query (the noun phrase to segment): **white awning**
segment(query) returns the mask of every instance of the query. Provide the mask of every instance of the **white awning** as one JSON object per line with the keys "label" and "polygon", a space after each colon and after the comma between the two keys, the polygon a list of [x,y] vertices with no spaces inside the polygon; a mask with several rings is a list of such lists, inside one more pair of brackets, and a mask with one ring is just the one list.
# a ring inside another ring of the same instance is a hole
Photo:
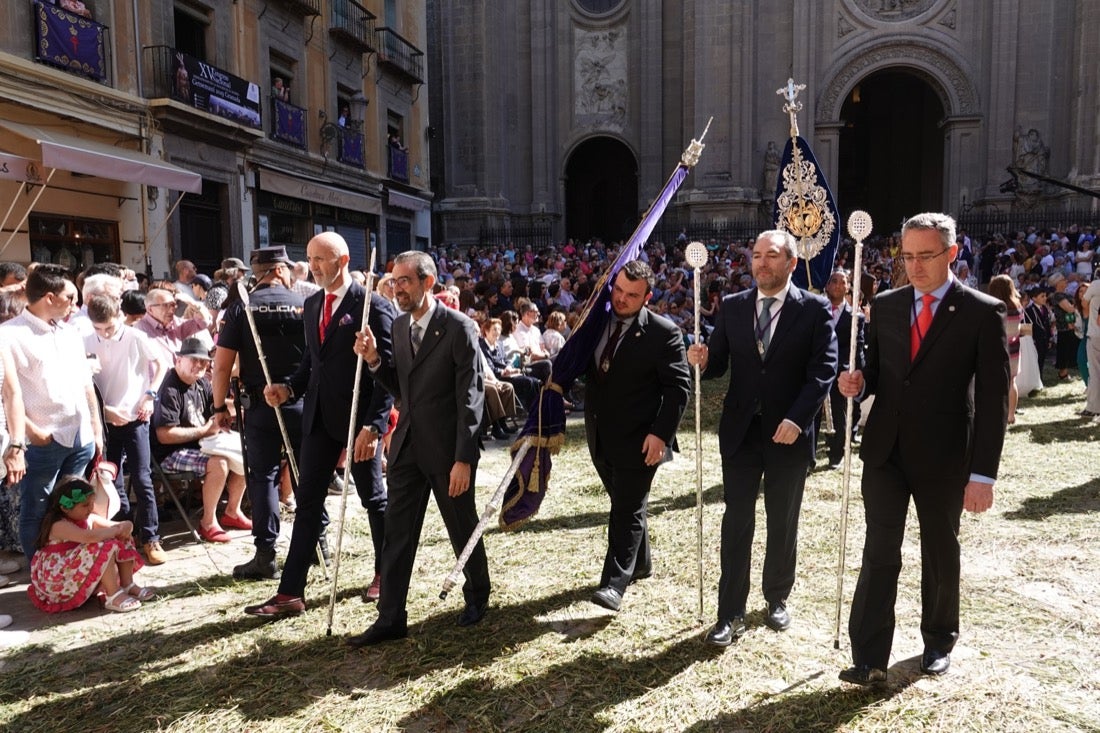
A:
{"label": "white awning", "polygon": [[273,193],[358,212],[377,215],[381,214],[381,203],[378,198],[351,191],[330,186],[301,177],[277,172],[265,166],[260,172],[259,187],[263,190]]}
{"label": "white awning", "polygon": [[431,204],[429,201],[390,189],[388,192],[388,201],[390,205],[415,212],[430,208]]}
{"label": "white awning", "polygon": [[0,128],[24,140],[39,145],[42,166],[115,180],[161,187],[199,194],[202,189],[202,179],[200,175],[168,163],[150,155],[131,149],[116,147],[95,141],[19,123],[0,120]]}

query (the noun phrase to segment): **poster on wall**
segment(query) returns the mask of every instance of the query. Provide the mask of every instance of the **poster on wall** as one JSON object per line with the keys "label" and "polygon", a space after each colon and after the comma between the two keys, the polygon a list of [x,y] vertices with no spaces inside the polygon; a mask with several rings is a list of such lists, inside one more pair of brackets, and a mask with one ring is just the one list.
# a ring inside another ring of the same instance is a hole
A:
{"label": "poster on wall", "polygon": [[177,51],[174,57],[171,88],[173,97],[193,107],[228,119],[239,124],[257,129],[262,129],[259,85],[228,73],[187,54]]}

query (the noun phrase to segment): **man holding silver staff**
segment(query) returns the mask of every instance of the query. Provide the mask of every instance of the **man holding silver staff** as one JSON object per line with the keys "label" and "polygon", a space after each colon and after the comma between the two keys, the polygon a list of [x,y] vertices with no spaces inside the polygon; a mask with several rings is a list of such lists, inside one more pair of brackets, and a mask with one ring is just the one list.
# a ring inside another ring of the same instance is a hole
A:
{"label": "man holding silver staff", "polygon": [[910,285],[884,293],[873,300],[865,369],[839,375],[839,391],[847,397],[875,395],[861,448],[863,462],[862,491],[867,527],[860,573],[850,611],[849,626],[854,665],[840,673],[840,680],[861,685],[885,683],[895,624],[894,608],[901,565],[901,548],[911,496],[920,525],[922,570],[921,673],[938,676],[946,673],[959,631],[960,550],[958,537],[962,511],[983,512],[990,508],[1006,429],[1009,368],[1001,302],[959,283],[949,272],[957,253],[955,221],[943,213],[925,213],[910,218],[902,227],[901,255]]}
{"label": "man holding silver staff", "polygon": [[[245,613],[263,617],[277,617],[300,614],[305,608],[304,593],[309,566],[322,530],[324,503],[335,468],[348,439],[357,360],[353,347],[365,304],[370,297],[369,323],[378,335],[378,350],[389,359],[393,309],[380,295],[369,293],[350,278],[348,245],[338,233],[323,232],[309,241],[306,255],[315,281],[323,288],[305,300],[303,307],[305,351],[297,371],[283,383],[265,387],[263,393],[268,404],[275,407],[304,394],[302,412],[302,444],[296,514],[292,536],[277,595],[263,603],[245,608]],[[360,379],[352,462],[352,469],[360,496],[366,506],[375,553],[375,576],[367,595],[380,584],[379,571],[387,497],[381,477],[380,436],[385,433],[393,398],[363,374]]]}
{"label": "man holding silver staff", "polygon": [[[240,356],[239,374],[242,386],[237,407],[242,413],[242,434],[246,468],[246,488],[252,509],[251,526],[233,525],[238,528],[252,530],[256,550],[253,559],[233,568],[233,578],[240,580],[275,579],[279,577],[275,548],[280,526],[278,479],[283,447],[283,438],[274,409],[262,398],[266,382],[255,339],[259,339],[272,381],[282,383],[296,371],[302,359],[304,344],[302,316],[304,300],[292,290],[291,262],[283,246],[253,249],[250,262],[257,281],[247,303],[238,299],[226,310],[213,365],[214,412],[220,427],[228,429],[231,421],[226,401],[234,362]],[[295,398],[280,405],[290,444],[285,450],[297,454],[300,445],[302,402]],[[252,333],[245,307],[251,310],[256,332]]]}
{"label": "man holding silver staff", "polygon": [[790,281],[798,261],[796,240],[787,231],[771,230],[759,234],[752,251],[752,269],[757,287],[724,298],[708,345],[691,345],[687,361],[702,368],[704,380],[731,373],[719,426],[719,435],[726,509],[723,520],[717,624],[706,634],[707,643],[726,647],[746,632],[745,612],[750,583],[750,556],[755,524],[755,502],[763,487],[767,520],[767,541],[763,572],[763,593],[768,605],[765,624],[779,632],[791,624],[787,603],[795,578],[798,521],[806,478],[814,460],[815,440],[814,417],[820,409],[836,373],[836,342],[826,299],[794,287]]}
{"label": "man holding silver staff", "polygon": [[[849,370],[852,318],[857,318],[856,331],[856,358],[855,369],[862,369],[864,356],[864,316],[857,306],[848,305],[847,297],[850,292],[849,277],[847,271],[837,270],[830,275],[825,287],[825,293],[829,302],[830,314],[837,340],[838,358],[838,373]],[[846,425],[846,400],[834,382],[829,395],[833,432],[825,436],[829,469],[835,469],[840,467],[844,459],[846,429],[850,429],[854,437],[859,418],[859,403],[854,401],[852,426]],[[823,418],[824,410],[818,416],[818,427]]]}
{"label": "man holding silver staff", "polygon": [[[365,632],[346,640],[350,646],[359,647],[407,637],[406,599],[429,496],[433,494],[457,558],[462,552],[479,520],[474,498],[475,473],[480,454],[477,441],[483,412],[484,388],[476,324],[463,314],[442,305],[430,294],[438,273],[433,259],[424,252],[408,251],[396,256],[392,272],[396,302],[403,312],[393,324],[393,359],[381,352],[371,323],[354,345],[376,381],[400,400],[400,416],[392,437],[388,464],[389,502],[386,513],[387,533],[382,555],[382,582],[378,619]],[[487,611],[491,583],[483,541],[479,541],[465,568],[464,609],[456,621],[462,627],[478,624]]]}
{"label": "man holding silver staff", "polygon": [[593,464],[611,500],[608,525],[608,544],[599,586],[591,601],[614,612],[619,610],[627,586],[636,579],[648,577],[652,571],[646,513],[649,491],[658,466],[670,456],[677,428],[688,400],[691,382],[680,329],[669,320],[644,308],[652,296],[654,276],[649,266],[640,260],[628,261],[616,275],[611,292],[612,315],[595,349],[587,371],[585,415],[586,436]]}

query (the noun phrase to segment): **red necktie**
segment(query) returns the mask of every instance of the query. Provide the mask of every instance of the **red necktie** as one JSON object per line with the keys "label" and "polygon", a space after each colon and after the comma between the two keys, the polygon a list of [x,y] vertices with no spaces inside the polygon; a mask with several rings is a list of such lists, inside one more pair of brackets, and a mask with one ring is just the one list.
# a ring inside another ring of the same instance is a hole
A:
{"label": "red necktie", "polygon": [[921,343],[927,334],[933,320],[932,303],[937,299],[933,294],[924,294],[922,298],[923,307],[917,315],[911,328],[911,361],[915,360],[915,358],[920,348]]}
{"label": "red necktie", "polygon": [[324,342],[327,329],[332,319],[333,305],[336,299],[336,294],[328,293],[325,297],[325,303],[319,330],[320,338],[320,343]]}

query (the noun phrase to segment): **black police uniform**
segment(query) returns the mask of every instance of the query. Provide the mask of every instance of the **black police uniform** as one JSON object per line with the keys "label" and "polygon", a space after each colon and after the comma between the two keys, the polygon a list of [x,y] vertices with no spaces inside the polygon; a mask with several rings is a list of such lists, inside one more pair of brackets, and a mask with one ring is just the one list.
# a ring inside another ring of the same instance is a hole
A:
{"label": "black police uniform", "polygon": [[[242,301],[238,300],[228,308],[218,342],[219,346],[236,351],[239,357],[239,374],[242,387],[241,403],[244,410],[244,433],[247,463],[247,489],[252,508],[253,534],[257,552],[272,553],[279,534],[280,524],[278,480],[283,439],[275,412],[264,400],[263,393],[266,381]],[[304,350],[303,321],[303,297],[280,285],[260,285],[249,296],[251,311],[266,359],[267,366],[273,383],[281,383],[297,370]],[[284,422],[296,457],[301,441],[302,400],[297,397],[281,406]]]}

